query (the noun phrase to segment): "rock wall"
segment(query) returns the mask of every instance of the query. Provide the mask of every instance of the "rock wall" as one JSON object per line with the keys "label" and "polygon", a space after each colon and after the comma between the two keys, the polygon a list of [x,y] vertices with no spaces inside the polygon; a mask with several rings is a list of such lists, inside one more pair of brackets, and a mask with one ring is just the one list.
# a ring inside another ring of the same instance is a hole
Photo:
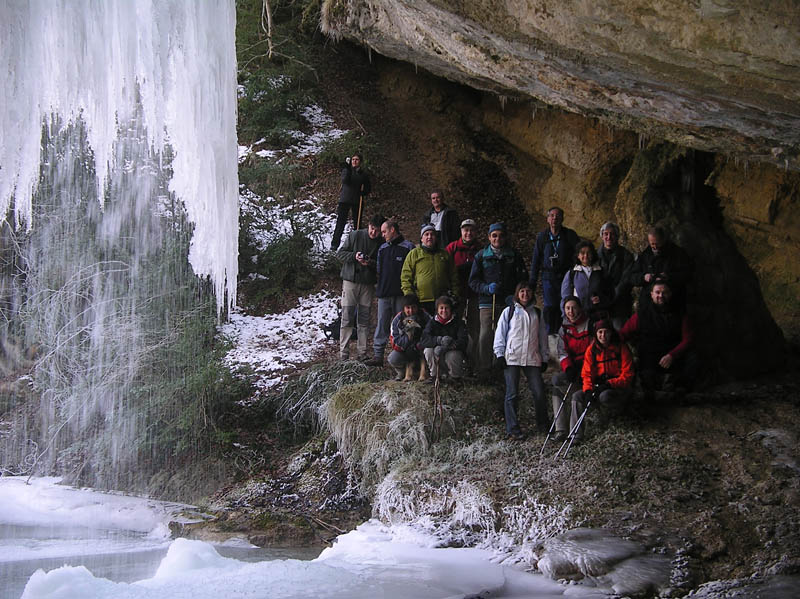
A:
{"label": "rock wall", "polygon": [[678,0],[439,0],[325,0],[322,9],[322,30],[330,36],[351,39],[385,55],[417,65],[439,76],[501,95],[537,101],[684,146],[778,164],[800,170],[800,15],[800,4],[791,0],[697,0],[688,3]]}

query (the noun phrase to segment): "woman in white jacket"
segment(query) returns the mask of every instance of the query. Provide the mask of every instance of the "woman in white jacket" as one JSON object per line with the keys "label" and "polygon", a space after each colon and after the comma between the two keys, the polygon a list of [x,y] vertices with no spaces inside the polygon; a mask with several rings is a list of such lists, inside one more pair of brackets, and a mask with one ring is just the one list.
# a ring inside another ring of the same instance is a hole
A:
{"label": "woman in white jacket", "polygon": [[505,309],[499,319],[494,339],[493,350],[498,362],[503,366],[506,388],[504,406],[507,433],[511,438],[519,440],[524,438],[517,419],[517,403],[520,372],[524,372],[530,390],[533,396],[538,432],[547,432],[549,425],[542,378],[542,374],[546,369],[549,356],[547,328],[541,317],[541,312],[534,304],[534,292],[528,283],[521,283],[516,286],[513,304]]}

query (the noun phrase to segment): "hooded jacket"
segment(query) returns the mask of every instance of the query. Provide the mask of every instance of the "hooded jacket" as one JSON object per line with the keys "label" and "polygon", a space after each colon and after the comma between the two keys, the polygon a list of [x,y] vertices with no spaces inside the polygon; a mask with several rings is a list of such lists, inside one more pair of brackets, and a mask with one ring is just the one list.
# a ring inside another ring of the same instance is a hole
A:
{"label": "hooded jacket", "polygon": [[494,340],[493,349],[494,355],[498,357],[504,357],[508,366],[540,366],[549,359],[549,350],[547,328],[541,317],[541,311],[533,304],[524,307],[517,301],[511,306],[505,308],[497,324]]}
{"label": "hooded jacket", "polygon": [[561,370],[564,371],[570,366],[574,366],[579,369],[582,366],[586,350],[592,342],[592,336],[589,327],[589,320],[585,315],[582,321],[576,323],[572,323],[565,318],[563,322],[558,334],[557,347],[557,354],[559,361]]}
{"label": "hooded jacket", "polygon": [[595,339],[585,353],[581,375],[583,383],[583,391],[587,392],[592,390],[594,384],[598,382],[601,376],[606,376],[606,382],[611,388],[622,389],[630,387],[634,376],[632,355],[627,345],[618,339],[602,347]]}
{"label": "hooded jacket", "polygon": [[404,295],[415,293],[421,302],[432,302],[449,291],[456,295],[460,292],[457,275],[452,257],[443,249],[436,248],[432,249],[420,246],[410,251],[406,257],[401,272],[401,287]]}

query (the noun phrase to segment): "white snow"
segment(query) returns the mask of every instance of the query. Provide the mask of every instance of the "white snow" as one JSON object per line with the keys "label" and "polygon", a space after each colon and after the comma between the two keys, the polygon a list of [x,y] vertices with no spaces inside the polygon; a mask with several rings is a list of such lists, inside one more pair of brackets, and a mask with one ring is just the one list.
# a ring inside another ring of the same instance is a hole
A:
{"label": "white snow", "polygon": [[140,102],[146,134],[156,152],[169,144],[174,150],[170,188],[184,202],[190,220],[196,225],[190,251],[190,260],[196,274],[212,276],[219,306],[227,299],[229,307],[235,303],[238,236],[238,190],[236,116],[235,2],[196,2],[192,0],[102,0],[30,0],[0,3],[0,87],[4,94],[0,109],[0,215],[5,216],[13,196],[17,220],[31,226],[31,202],[38,183],[41,152],[41,127],[54,113],[61,116],[65,124],[81,118],[85,121],[88,141],[94,153],[98,191],[102,191],[111,161],[118,123],[127,122]]}
{"label": "white snow", "polygon": [[224,361],[233,369],[242,366],[247,366],[260,376],[256,386],[261,389],[271,388],[283,380],[282,373],[286,370],[311,361],[327,341],[321,325],[331,322],[337,315],[336,295],[324,291],[313,295],[299,298],[297,306],[284,313],[261,316],[249,316],[234,311],[230,316],[230,321],[220,327],[220,332],[234,343]]}

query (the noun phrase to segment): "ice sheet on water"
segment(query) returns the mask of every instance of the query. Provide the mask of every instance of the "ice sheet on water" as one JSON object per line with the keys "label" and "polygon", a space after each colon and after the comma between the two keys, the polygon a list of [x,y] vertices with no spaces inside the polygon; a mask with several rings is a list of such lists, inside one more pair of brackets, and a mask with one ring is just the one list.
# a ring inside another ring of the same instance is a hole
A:
{"label": "ice sheet on water", "polygon": [[518,572],[489,562],[489,551],[470,549],[436,549],[430,547],[430,541],[407,530],[400,539],[376,521],[369,521],[350,533],[340,536],[334,546],[309,563],[295,560],[248,563],[220,557],[210,545],[199,541],[178,540],[173,542],[155,577],[131,584],[117,583],[95,577],[83,567],[61,568],[46,573],[40,570],[30,578],[22,599],[56,599],[79,596],[120,599],[169,598],[207,599],[246,597],[268,597],[272,599],[296,599],[314,597],[337,599],[409,599],[473,597],[520,598],[588,597],[601,596],[591,590],[557,584],[542,577]]}

